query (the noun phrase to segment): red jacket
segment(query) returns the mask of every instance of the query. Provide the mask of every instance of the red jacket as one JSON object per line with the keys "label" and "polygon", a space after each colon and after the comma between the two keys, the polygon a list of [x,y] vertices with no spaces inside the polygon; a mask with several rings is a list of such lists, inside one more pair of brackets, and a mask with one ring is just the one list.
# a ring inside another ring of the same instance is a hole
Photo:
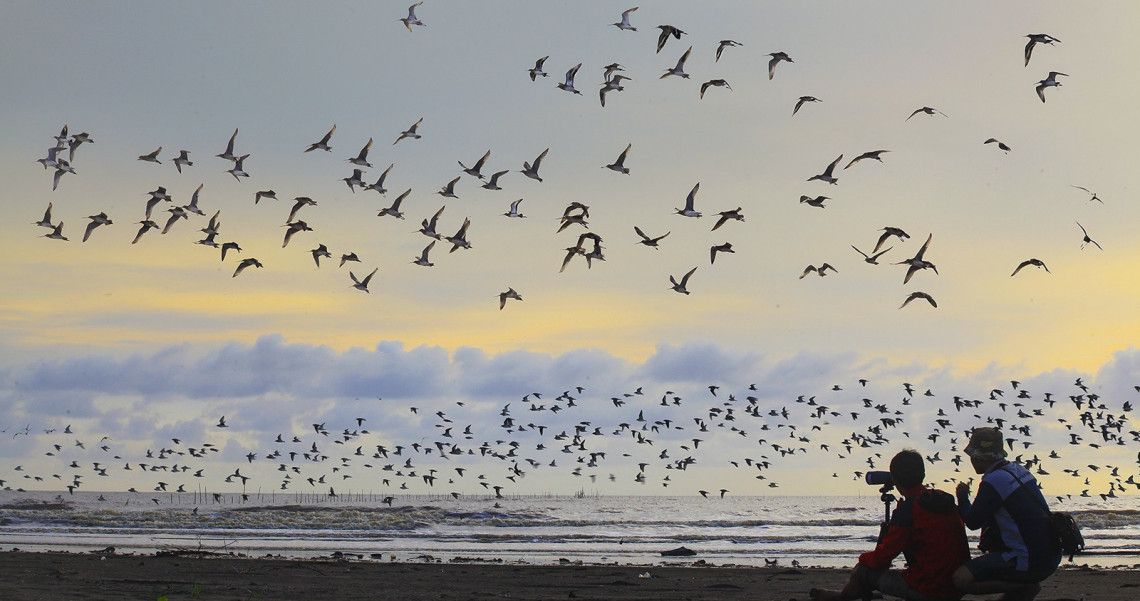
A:
{"label": "red jacket", "polygon": [[903,492],[903,497],[896,505],[887,529],[875,549],[859,556],[859,564],[875,569],[887,569],[895,557],[903,553],[908,566],[903,570],[903,577],[912,588],[926,596],[938,598],[956,598],[962,595],[952,584],[952,573],[970,558],[965,528],[956,510],[953,495],[920,485]]}

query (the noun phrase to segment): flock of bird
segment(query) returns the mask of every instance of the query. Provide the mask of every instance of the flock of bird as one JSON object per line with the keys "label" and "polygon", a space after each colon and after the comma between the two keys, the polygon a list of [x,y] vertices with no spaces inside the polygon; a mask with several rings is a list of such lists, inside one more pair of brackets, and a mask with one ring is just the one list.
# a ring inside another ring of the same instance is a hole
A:
{"label": "flock of bird", "polygon": [[[753,384],[736,389],[714,385],[688,392],[631,390],[599,394],[578,385],[551,396],[540,391],[501,401],[435,401],[412,405],[377,399],[381,414],[359,416],[339,422],[295,423],[276,433],[243,422],[252,415],[237,414],[183,426],[198,439],[157,439],[141,453],[135,441],[121,443],[112,436],[71,425],[66,417],[0,430],[0,444],[24,446],[25,463],[0,467],[0,488],[19,490],[58,486],[75,490],[124,490],[161,505],[171,498],[157,493],[285,491],[329,495],[350,490],[383,494],[390,505],[400,495],[434,494],[503,496],[541,492],[571,494],[588,486],[601,492],[628,490],[631,482],[675,494],[709,494],[694,474],[711,469],[726,480],[719,493],[750,494],[781,487],[778,474],[811,474],[825,487],[827,476],[860,480],[865,471],[885,469],[890,457],[901,448],[914,448],[925,454],[931,479],[967,481],[974,474],[960,452],[972,428],[984,425],[1002,429],[1011,457],[1029,467],[1059,501],[1076,496],[1109,498],[1140,488],[1140,453],[1134,465],[1103,463],[1105,455],[1140,448],[1140,433],[1131,422],[1132,401],[1104,400],[1079,378],[1063,392],[1030,391],[1018,380],[974,398],[921,390],[906,382],[881,388],[862,379],[815,394],[782,397]],[[244,448],[245,461],[235,466],[221,451]],[[527,486],[527,476],[542,473],[540,491]],[[898,400],[884,401],[867,395],[888,395]]]}
{"label": "flock of bird", "polygon": [[[221,208],[210,207],[202,185],[196,187],[187,204],[178,204],[164,186],[145,193],[145,208],[127,219],[140,217],[131,244],[143,243],[152,229],[168,235],[183,222],[212,215],[195,244],[218,249],[221,262],[233,256],[232,278],[266,266],[258,257],[239,255],[245,252],[237,240],[221,238]],[[575,200],[563,210],[556,233],[572,228],[580,231],[576,243],[565,248],[559,271],[565,270],[578,257],[589,267],[605,258],[604,238],[589,228],[590,206]],[[467,216],[451,236],[441,223],[446,204],[421,221],[419,233],[430,239],[410,263],[423,267],[434,267],[431,255],[438,241],[447,243],[449,254],[475,248],[468,235],[480,226]],[[64,176],[79,177],[75,164],[77,148],[95,143],[91,133],[69,134],[66,124],[39,163],[53,174],[52,190],[58,189]],[[375,139],[371,136],[359,151],[344,160],[352,166],[352,174],[341,179],[354,194],[358,190],[388,195],[387,181],[396,163],[389,164],[373,182],[368,173],[374,166],[369,157]],[[466,176],[486,190],[499,191],[510,168],[483,173],[493,154],[488,150],[469,166],[459,159],[459,173],[435,192],[445,199],[459,199],[459,184]],[[318,201],[309,196],[295,196],[285,223],[281,246],[284,250],[296,239],[322,234],[299,214],[312,212]],[[883,162],[887,149],[866,150],[845,163],[842,153],[819,173],[805,180],[837,186],[842,172],[868,161]],[[236,127],[221,153],[214,155],[230,167],[226,171],[240,184],[257,179],[244,168],[251,153],[240,148]],[[905,267],[902,283],[907,285],[919,273],[938,273],[930,257],[934,233],[927,230],[924,244],[908,259],[892,262]],[[883,246],[892,237],[902,244],[911,236],[899,227],[887,224],[870,254],[853,242],[850,246],[868,264],[875,265],[896,246]],[[162,146],[136,158],[159,168],[168,160],[182,176],[197,168],[189,150],[164,154]],[[619,62],[603,66],[604,81],[599,88],[600,103],[604,108],[608,94],[621,93],[632,79]],[[323,241],[307,251],[319,269],[323,259],[337,262],[339,268],[363,261],[353,249],[343,249],[335,255]],[[42,218],[34,224],[51,230],[44,238],[67,242],[63,221],[53,218],[53,203],[49,202]],[[668,43],[690,35],[677,26],[657,25],[656,54],[675,46]],[[695,289],[690,285],[698,267],[686,267],[668,277],[672,291],[687,295]],[[639,244],[658,249],[673,230],[650,236],[646,224],[630,224]],[[704,214],[696,197],[701,183],[695,184],[675,214],[697,220]],[[380,268],[375,257],[363,278],[350,268],[347,275],[352,288],[366,293]],[[405,219],[403,203],[413,191],[408,187],[375,215],[381,218]],[[82,242],[91,240],[96,231],[116,223],[104,210],[88,216]],[[658,77],[690,79],[685,64],[695,47],[691,45]],[[316,141],[298,147],[298,153],[332,152],[336,125]],[[624,35],[637,35],[637,6],[622,12],[620,20],[611,24]],[[541,183],[540,169],[551,148],[546,148],[516,172]],[[1061,42],[1049,34],[1029,34],[1024,54],[1026,67],[1036,47]],[[630,175],[629,157],[633,144],[629,142],[613,162],[602,166],[615,173]],[[768,52],[768,80],[775,79],[780,63],[796,64],[787,51]],[[570,67],[556,88],[574,94],[581,94],[575,81],[582,63]],[[392,145],[420,139],[423,116],[393,138]],[[713,232],[731,221],[745,222],[743,207],[718,212]],[[415,13],[422,1],[409,6],[407,16],[398,19],[411,32],[428,25]],[[835,259],[818,265],[807,265],[799,276],[837,274]],[[718,254],[737,253],[731,240],[709,246],[709,266],[714,268]],[[714,45],[717,65],[729,49],[745,46],[742,42],[724,38]],[[534,83],[549,76],[544,70],[548,56],[542,56],[526,72]],[[920,115],[950,118],[939,109],[923,105],[899,121],[904,123]],[[699,97],[703,99],[711,87],[733,88],[725,78],[711,78],[699,85]],[[1050,273],[1043,260],[1032,256],[1011,268],[1013,277],[1030,265]],[[1058,72],[1052,72],[1035,87],[1042,102],[1046,88],[1059,87]],[[825,209],[828,195],[800,196],[803,206]],[[899,309],[918,298],[938,307],[933,295],[918,290],[909,292]],[[791,115],[796,116],[806,104],[823,102],[815,96],[803,95],[795,100]],[[250,191],[255,204],[265,199],[278,200],[272,187]],[[521,198],[509,202],[506,218],[524,218]],[[500,311],[509,299],[523,299],[512,286],[498,293]],[[1103,250],[1079,222],[1082,250],[1090,245]],[[1006,153],[1012,147],[991,137],[983,145],[993,144]],[[159,219],[153,209],[165,205],[166,219]],[[1090,200],[1101,200],[1092,192]]]}

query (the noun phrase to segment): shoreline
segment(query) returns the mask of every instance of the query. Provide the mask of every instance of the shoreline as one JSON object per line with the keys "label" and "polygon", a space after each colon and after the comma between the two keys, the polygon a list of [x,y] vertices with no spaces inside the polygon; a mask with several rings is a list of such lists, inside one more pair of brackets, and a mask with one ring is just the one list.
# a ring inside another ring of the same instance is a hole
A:
{"label": "shoreline", "polygon": [[[685,565],[675,562],[656,565],[595,564],[564,560],[555,565],[507,562],[477,558],[455,558],[446,562],[434,558],[392,562],[381,559],[333,558],[312,559],[258,558],[227,554],[198,556],[193,552],[148,555],[107,552],[79,553],[0,551],[0,598],[11,601],[54,599],[169,599],[396,599],[407,601],[434,599],[651,599],[655,601],[732,599],[805,601],[811,588],[839,588],[846,579],[846,569],[807,567],[771,567],[717,566],[697,559]],[[1038,600],[1130,601],[1140,595],[1140,571],[1135,568],[1101,569],[1077,566],[1064,567],[1044,582]],[[992,599],[993,595],[967,598]]]}

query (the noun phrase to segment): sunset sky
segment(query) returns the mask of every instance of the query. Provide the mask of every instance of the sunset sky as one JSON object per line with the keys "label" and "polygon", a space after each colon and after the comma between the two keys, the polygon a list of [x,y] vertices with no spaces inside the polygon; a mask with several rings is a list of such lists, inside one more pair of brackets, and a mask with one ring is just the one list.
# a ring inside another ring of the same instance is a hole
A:
{"label": "sunset sky", "polygon": [[[1069,405],[1037,417],[1042,449],[1068,443],[1077,377],[1116,415],[1140,397],[1140,243],[1134,174],[1140,81],[1132,75],[1140,10],[1134,2],[787,3],[663,1],[643,4],[629,17],[637,32],[612,26],[632,4],[519,1],[486,3],[428,0],[415,10],[425,26],[405,29],[406,3],[17,3],[0,20],[0,192],[7,259],[0,268],[0,475],[11,487],[52,488],[12,477],[11,465],[55,475],[56,460],[42,455],[68,423],[93,441],[104,435],[135,456],[169,438],[220,440],[232,467],[248,453],[269,454],[277,432],[312,435],[315,421],[338,431],[367,413],[376,444],[436,439],[435,410],[458,414],[494,438],[507,402],[525,424],[523,395],[586,388],[574,412],[543,416],[552,423],[619,424],[671,392],[702,408],[724,402],[706,387],[757,398],[764,413],[787,406],[806,435],[812,408],[794,399],[814,396],[845,416],[870,397],[904,413],[911,431],[876,451],[888,455],[906,444],[950,458],[949,434],[928,440],[937,407],[953,411],[952,396],[985,399],[998,387],[1012,403],[1016,379],[1039,400],[1047,390]],[[727,459],[748,456],[756,446],[757,424],[744,436],[710,434],[702,469],[665,493],[689,494],[724,480]],[[862,456],[835,461],[817,449],[875,423],[870,415],[825,426],[788,466],[842,474],[843,493]],[[202,211],[133,243],[151,191],[164,186],[174,201],[153,208],[159,227],[199,186]],[[53,192],[53,170],[38,165],[65,124],[69,134],[90,133]],[[412,264],[430,240],[416,229],[444,205],[438,232],[450,237],[468,217],[470,250],[437,241],[427,267]],[[392,165],[384,196],[344,184],[369,138],[367,184]],[[1136,443],[1125,424],[1126,446],[1077,450],[1134,473]],[[604,261],[562,260],[586,230],[603,238]],[[294,197],[316,200],[296,214],[313,228],[281,245]],[[490,149],[483,175],[509,169],[496,192],[462,171]],[[217,241],[241,244],[223,262],[199,231],[220,210]],[[907,231],[874,266],[864,262],[886,225]],[[604,66],[616,61],[629,79],[599,103]],[[234,129],[247,177],[235,178],[221,154]],[[514,490],[573,492],[579,485],[546,475]],[[588,225],[556,230],[571,202],[589,205]],[[925,259],[937,265],[904,283],[906,265],[931,235]],[[956,433],[1000,412],[995,402],[955,419]],[[49,203],[67,241],[51,239],[38,223]],[[407,189],[403,221],[376,214]],[[785,476],[777,493],[819,492],[817,487]],[[658,472],[650,489],[626,479],[612,491],[659,494]],[[839,156],[837,185],[809,180]],[[1041,32],[1060,41],[1037,45],[1025,66],[1026,35]],[[662,76],[691,45],[686,78]],[[538,182],[518,172],[548,147]],[[81,241],[90,216],[102,212],[114,220]],[[633,475],[614,453],[597,474]],[[711,231],[720,213],[739,207],[746,218]],[[1053,70],[1064,74],[1040,101],[1034,87]],[[696,219],[675,214],[697,183]],[[686,32],[655,52],[663,23]],[[606,169],[629,143],[628,176]],[[330,151],[302,152],[335,125]],[[653,238],[669,232],[656,250],[639,244],[634,225]],[[555,87],[577,63],[576,95]],[[768,494],[766,481],[732,486],[743,494]],[[736,250],[709,263],[709,247],[727,242]],[[669,283],[695,267],[685,296]],[[523,297],[500,310],[499,295],[510,287]],[[822,278],[801,272],[826,262],[837,270]],[[420,139],[393,141],[418,119]],[[172,160],[185,148],[194,164],[177,171]],[[311,251],[321,243],[333,257],[315,265]],[[791,56],[767,77],[770,53]],[[902,405],[904,381],[918,389],[913,404]],[[1031,257],[1048,266],[1009,275]],[[376,268],[367,295],[352,284]],[[544,55],[547,79],[526,73]],[[913,291],[930,294],[937,308],[920,298],[899,308]],[[522,220],[502,216],[521,197]],[[1078,493],[1087,486],[1056,480],[1057,489]],[[232,275],[246,257],[265,265]],[[149,478],[134,473],[123,486],[148,486]],[[456,176],[455,199],[436,194]],[[715,60],[718,41],[740,42]],[[798,200],[829,196],[822,210]],[[160,147],[159,164],[137,160]],[[881,161],[852,159],[884,149]],[[361,261],[337,267],[350,251]]]}

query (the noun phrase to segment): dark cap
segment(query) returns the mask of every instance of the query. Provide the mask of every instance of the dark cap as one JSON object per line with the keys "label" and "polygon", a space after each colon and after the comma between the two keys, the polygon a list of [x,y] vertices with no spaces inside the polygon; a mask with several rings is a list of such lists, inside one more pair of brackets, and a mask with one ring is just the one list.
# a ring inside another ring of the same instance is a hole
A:
{"label": "dark cap", "polygon": [[986,461],[995,461],[1007,457],[1002,434],[996,428],[988,427],[974,429],[964,453],[973,458]]}

